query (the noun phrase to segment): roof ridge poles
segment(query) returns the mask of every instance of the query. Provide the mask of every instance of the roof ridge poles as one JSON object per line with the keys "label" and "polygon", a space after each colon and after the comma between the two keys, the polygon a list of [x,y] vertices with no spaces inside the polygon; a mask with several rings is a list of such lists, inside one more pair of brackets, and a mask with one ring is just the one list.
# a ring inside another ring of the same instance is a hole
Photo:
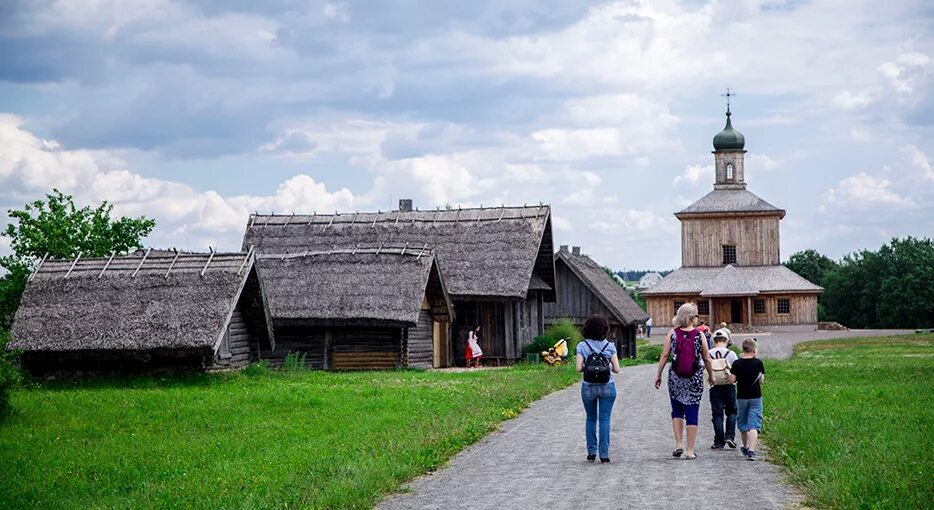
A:
{"label": "roof ridge poles", "polygon": [[505,210],[505,206],[506,205],[502,204],[501,211],[501,213],[498,220],[497,219],[497,223],[501,222],[504,216]]}
{"label": "roof ridge poles", "polygon": [[239,277],[241,274],[246,264],[250,259],[254,252],[254,245],[251,244],[248,252],[246,256],[240,266],[238,270],[237,276]]}
{"label": "roof ridge poles", "polygon": [[293,211],[291,215],[283,226],[288,226],[291,221],[294,217],[295,215]]}
{"label": "roof ridge poles", "polygon": [[78,262],[81,258],[83,252],[79,250],[77,257],[76,257],[68,271],[64,277],[66,279],[67,279],[75,267]]}
{"label": "roof ridge poles", "polygon": [[249,228],[253,228],[255,221],[256,217],[258,214],[259,213],[255,212],[254,213],[250,215],[250,223]]}
{"label": "roof ridge poles", "polygon": [[405,255],[407,249],[409,244],[410,243],[406,242],[403,247],[400,255]]}
{"label": "roof ridge poles", "polygon": [[104,267],[98,277],[98,279],[101,279],[104,273],[111,263],[115,256],[116,252],[115,250],[111,253],[110,257],[104,266]]}
{"label": "roof ridge poles", "polygon": [[329,250],[328,255],[332,255],[337,247],[337,245],[333,245],[331,249]]}
{"label": "roof ridge poles", "polygon": [[428,248],[429,244],[426,242],[422,248],[416,260],[420,260],[426,249]]}
{"label": "roof ridge poles", "polygon": [[400,217],[401,219],[402,211],[398,211],[394,224],[393,224],[394,226],[398,224]]}
{"label": "roof ridge poles", "polygon": [[289,251],[288,248],[287,248],[282,256],[280,260],[285,260],[285,258],[289,255]]}
{"label": "roof ridge poles", "polygon": [[374,217],[373,224],[372,222],[371,228],[375,227],[380,214],[382,213],[380,212],[378,212]]}
{"label": "roof ridge poles", "polygon": [[201,278],[202,276],[203,278],[216,252],[213,248],[209,246],[210,254],[208,259],[204,267],[200,273]]}
{"label": "roof ridge poles", "polygon": [[27,281],[31,281],[38,272],[48,257],[49,253],[47,252],[46,252],[35,269],[30,275],[27,279]]}
{"label": "roof ridge poles", "polygon": [[359,243],[356,243],[354,249],[351,254],[355,256],[359,248]]}
{"label": "roof ridge poles", "polygon": [[379,255],[382,250],[383,246],[383,243],[381,242],[378,247],[375,254],[378,255]]}
{"label": "roof ridge poles", "polygon": [[334,220],[337,216],[338,215],[336,211],[335,214],[336,215],[331,216],[331,218],[328,224],[326,225],[324,230],[327,230],[333,224]]}
{"label": "roof ridge poles", "polygon": [[151,246],[150,248],[148,248],[143,257],[140,263],[134,272],[131,276],[131,278],[135,278],[135,277],[140,270],[144,263],[148,257],[152,250]]}
{"label": "roof ridge poles", "polygon": [[316,217],[316,209],[315,211],[314,209],[313,214],[309,220],[307,221],[306,225],[311,225],[313,224]]}
{"label": "roof ridge poles", "polygon": [[172,261],[165,275],[165,279],[168,279],[169,276],[171,271],[174,267],[180,255],[180,253],[177,249],[173,248],[175,252],[175,256]]}

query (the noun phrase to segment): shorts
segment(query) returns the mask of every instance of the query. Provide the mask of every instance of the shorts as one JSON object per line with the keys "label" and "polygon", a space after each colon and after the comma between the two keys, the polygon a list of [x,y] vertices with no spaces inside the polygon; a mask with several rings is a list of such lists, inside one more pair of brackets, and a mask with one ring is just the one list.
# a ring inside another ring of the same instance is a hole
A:
{"label": "shorts", "polygon": [[763,406],[761,397],[753,399],[737,399],[737,422],[740,432],[747,432],[754,429],[760,432],[762,426]]}
{"label": "shorts", "polygon": [[688,426],[698,426],[698,419],[700,403],[690,405],[682,403],[672,398],[671,401],[671,406],[672,410],[671,415],[672,419],[680,418],[685,420]]}

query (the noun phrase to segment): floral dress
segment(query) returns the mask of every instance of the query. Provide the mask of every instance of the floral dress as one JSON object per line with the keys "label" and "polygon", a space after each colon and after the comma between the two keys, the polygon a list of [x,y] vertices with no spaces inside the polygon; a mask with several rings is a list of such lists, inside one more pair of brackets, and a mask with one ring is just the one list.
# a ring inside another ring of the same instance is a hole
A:
{"label": "floral dress", "polygon": [[673,329],[668,338],[670,344],[668,386],[670,398],[686,405],[695,405],[700,404],[704,389],[704,375],[705,367],[703,361],[701,343],[704,338],[703,333],[697,330],[694,340],[695,357],[698,367],[692,377],[681,377],[674,372],[676,335]]}

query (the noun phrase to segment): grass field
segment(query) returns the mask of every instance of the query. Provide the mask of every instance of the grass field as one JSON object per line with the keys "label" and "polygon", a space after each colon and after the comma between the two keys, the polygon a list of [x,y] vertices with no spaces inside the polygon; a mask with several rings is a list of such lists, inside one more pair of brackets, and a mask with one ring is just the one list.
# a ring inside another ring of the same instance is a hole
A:
{"label": "grass field", "polygon": [[767,362],[767,385],[763,388],[765,407],[765,437],[771,450],[770,458],[786,466],[793,482],[803,488],[812,507],[884,509],[931,508],[934,497],[934,450],[930,441],[934,436],[934,334],[812,342],[798,345],[795,357],[790,360]]}
{"label": "grass field", "polygon": [[14,508],[367,508],[411,477],[438,467],[456,452],[496,428],[503,419],[514,417],[531,402],[579,379],[572,369],[525,365],[499,370],[450,373],[408,371],[339,373],[305,371],[219,374],[52,384],[15,391],[12,398],[15,414],[0,425],[0,507]]}

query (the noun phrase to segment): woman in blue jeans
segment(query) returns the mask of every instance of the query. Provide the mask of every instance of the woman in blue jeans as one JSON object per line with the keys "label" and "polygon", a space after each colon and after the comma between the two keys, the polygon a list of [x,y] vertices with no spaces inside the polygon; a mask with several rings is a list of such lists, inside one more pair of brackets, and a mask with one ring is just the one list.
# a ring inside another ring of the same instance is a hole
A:
{"label": "woman in blue jeans", "polygon": [[[611,375],[609,382],[601,384],[582,382],[581,393],[583,405],[586,413],[585,432],[587,448],[587,461],[594,462],[598,452],[602,463],[610,462],[609,453],[610,431],[610,419],[616,395],[615,379]],[[576,354],[576,367],[578,372],[583,372],[585,361],[590,354],[597,353],[605,357],[609,361],[612,373],[619,373],[620,369],[615,343],[606,340],[606,336],[609,331],[608,321],[603,316],[590,316],[584,323],[583,332],[584,340],[577,345]],[[599,440],[597,431],[599,422]]]}

